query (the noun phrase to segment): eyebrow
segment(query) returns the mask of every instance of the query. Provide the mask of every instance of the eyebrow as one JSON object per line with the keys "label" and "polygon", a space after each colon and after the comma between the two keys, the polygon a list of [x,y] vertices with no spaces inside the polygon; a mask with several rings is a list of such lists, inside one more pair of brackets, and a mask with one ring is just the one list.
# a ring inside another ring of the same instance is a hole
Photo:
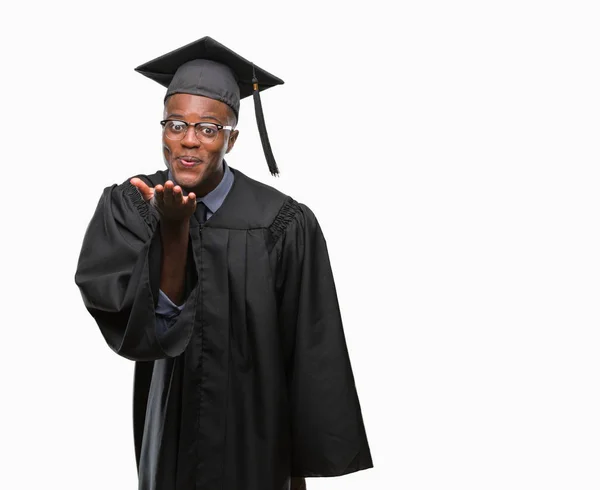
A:
{"label": "eyebrow", "polygon": [[[215,121],[220,124],[222,124],[222,122],[217,117],[209,115],[200,116],[200,119],[210,119]],[[179,118],[184,119],[185,117],[184,115],[175,113],[169,113],[166,118],[166,119],[175,118]]]}

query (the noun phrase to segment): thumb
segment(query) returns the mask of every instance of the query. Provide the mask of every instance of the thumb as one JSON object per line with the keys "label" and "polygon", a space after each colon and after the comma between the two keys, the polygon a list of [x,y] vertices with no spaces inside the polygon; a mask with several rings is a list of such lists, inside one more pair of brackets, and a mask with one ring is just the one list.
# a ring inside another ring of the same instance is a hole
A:
{"label": "thumb", "polygon": [[145,182],[138,178],[130,178],[130,183],[136,187],[140,192],[145,201],[151,200],[154,195],[154,188],[149,187]]}

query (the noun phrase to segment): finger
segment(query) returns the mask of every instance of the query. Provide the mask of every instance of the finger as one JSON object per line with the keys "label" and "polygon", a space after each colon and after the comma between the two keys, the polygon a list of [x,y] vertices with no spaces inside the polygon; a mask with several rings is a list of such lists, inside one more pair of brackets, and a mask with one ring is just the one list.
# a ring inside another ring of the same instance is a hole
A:
{"label": "finger", "polygon": [[164,200],[164,187],[160,184],[155,187],[155,199],[158,204],[162,205]]}
{"label": "finger", "polygon": [[183,195],[181,187],[177,185],[178,186],[174,186],[173,191],[173,202],[174,204],[179,206],[183,204]]}
{"label": "finger", "polygon": [[142,196],[146,201],[150,200],[153,196],[154,192],[152,188],[148,186],[145,182],[138,178],[130,178],[130,183],[136,187],[140,192]]}
{"label": "finger", "polygon": [[173,189],[174,185],[172,181],[168,180],[165,184],[164,189],[164,196],[163,198],[165,205],[169,206],[173,204]]}
{"label": "finger", "polygon": [[136,177],[130,179],[130,183],[142,191],[146,190],[148,187],[142,180]]}
{"label": "finger", "polygon": [[186,202],[186,205],[190,206],[193,209],[191,210],[195,210],[197,204],[196,201],[196,197],[195,193],[192,192],[188,194]]}

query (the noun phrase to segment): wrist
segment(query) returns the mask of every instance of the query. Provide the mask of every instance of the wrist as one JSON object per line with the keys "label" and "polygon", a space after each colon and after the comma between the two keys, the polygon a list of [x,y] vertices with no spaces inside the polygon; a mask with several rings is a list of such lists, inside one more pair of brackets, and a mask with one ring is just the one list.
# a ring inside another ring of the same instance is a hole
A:
{"label": "wrist", "polygon": [[185,235],[189,232],[189,217],[181,220],[177,220],[161,218],[160,223],[161,229],[161,233],[163,236],[171,236],[175,238]]}

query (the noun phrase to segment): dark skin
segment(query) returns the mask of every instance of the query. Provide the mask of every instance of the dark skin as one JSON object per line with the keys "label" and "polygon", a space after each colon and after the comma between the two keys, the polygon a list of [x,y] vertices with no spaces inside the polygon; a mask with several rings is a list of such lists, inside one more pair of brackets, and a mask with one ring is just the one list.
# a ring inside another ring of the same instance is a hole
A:
{"label": "dark skin", "polygon": [[[146,201],[152,201],[161,216],[161,229],[162,255],[160,288],[176,305],[183,302],[185,271],[189,238],[189,220],[196,208],[195,198],[204,196],[215,188],[223,177],[223,157],[233,148],[239,132],[235,130],[221,130],[215,141],[209,144],[201,143],[197,138],[193,130],[189,130],[183,139],[178,141],[168,139],[163,135],[162,139],[165,162],[170,169],[179,186],[169,180],[165,184],[151,188],[138,178],[131,179],[131,183],[137,187]],[[189,123],[204,122],[215,122],[222,125],[235,125],[235,117],[229,107],[224,103],[205,97],[186,94],[174,94],[167,99],[164,111],[164,119],[178,119]],[[194,166],[186,167],[181,160],[186,158],[195,160]],[[187,196],[183,195],[182,188],[188,192]]]}
{"label": "dark skin", "polygon": [[[195,212],[197,196],[202,197],[212,191],[220,182],[223,176],[223,157],[233,148],[239,134],[238,130],[222,130],[214,142],[210,144],[201,143],[196,137],[194,131],[190,129],[182,140],[176,141],[162,137],[163,155],[178,185],[169,180],[165,184],[151,188],[138,178],[131,179],[131,184],[136,186],[146,201],[153,203],[160,215],[162,252],[160,288],[175,304],[183,303],[185,272],[189,239],[189,219]],[[206,122],[235,126],[237,121],[233,112],[226,104],[206,97],[187,94],[174,94],[166,100],[163,118],[182,120],[189,123]],[[306,490],[305,479],[293,477],[291,481],[291,490]],[[182,165],[182,156],[198,161],[191,167]],[[182,188],[188,192],[187,196],[183,195]]]}

